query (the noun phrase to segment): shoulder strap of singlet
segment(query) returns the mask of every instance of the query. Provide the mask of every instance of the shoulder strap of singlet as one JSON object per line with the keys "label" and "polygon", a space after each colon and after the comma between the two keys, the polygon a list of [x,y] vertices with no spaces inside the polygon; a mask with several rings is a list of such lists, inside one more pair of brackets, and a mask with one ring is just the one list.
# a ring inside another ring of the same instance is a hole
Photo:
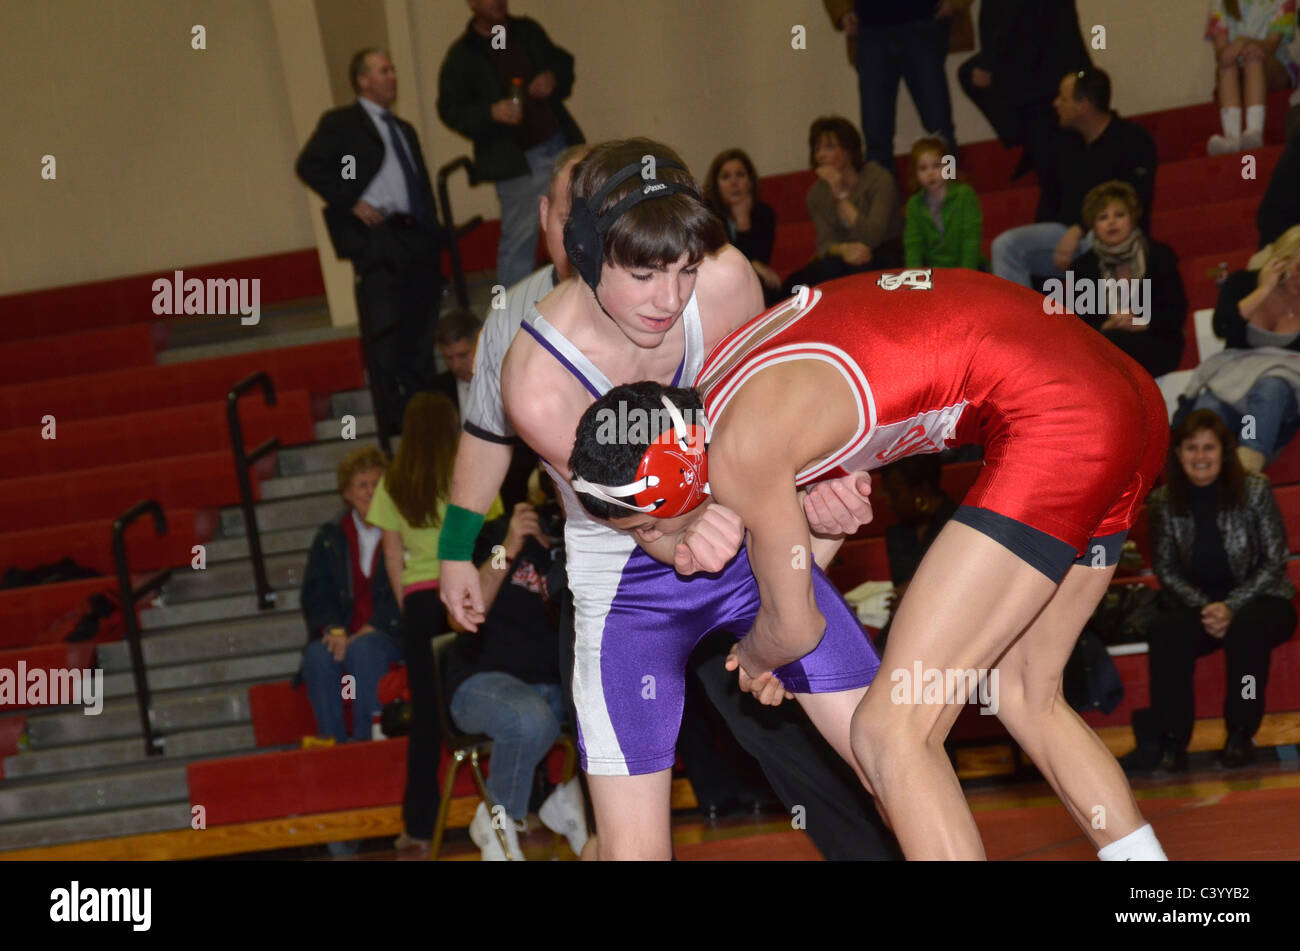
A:
{"label": "shoulder strap of singlet", "polygon": [[[555,357],[597,400],[615,386],[589,358],[543,317],[534,304],[524,316],[522,326],[538,343]],[[685,341],[683,358],[676,371],[671,386],[679,387],[692,360],[702,360],[703,334],[695,297],[693,293],[683,312]],[[699,367],[692,367],[692,376]]]}
{"label": "shoulder strap of singlet", "polygon": [[547,350],[598,400],[614,386],[595,364],[542,316],[534,304],[524,316],[522,326],[541,346]]}

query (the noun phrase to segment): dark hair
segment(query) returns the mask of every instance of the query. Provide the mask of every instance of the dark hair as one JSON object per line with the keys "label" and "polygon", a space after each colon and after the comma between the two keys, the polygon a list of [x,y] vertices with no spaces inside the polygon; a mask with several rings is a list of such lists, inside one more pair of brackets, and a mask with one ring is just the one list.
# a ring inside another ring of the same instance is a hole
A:
{"label": "dark hair", "polygon": [[719,153],[711,162],[704,185],[703,196],[704,202],[724,221],[730,217],[730,212],[726,205],[722,202],[717,184],[717,180],[723,166],[732,161],[740,161],[751,181],[753,201],[757,203],[759,196],[759,183],[754,164],[746,152],[738,148],[732,148]]}
{"label": "dark hair", "polygon": [[354,92],[360,93],[358,82],[359,77],[369,71],[365,59],[372,54],[379,54],[388,55],[386,50],[376,47],[366,47],[354,53],[349,62],[348,73],[350,85]]}
{"label": "dark hair", "polygon": [[1110,112],[1111,83],[1108,74],[1104,71],[1095,67],[1089,66],[1074,73],[1076,79],[1072,97],[1075,102],[1086,99],[1100,112]]}
{"label": "dark hair", "polygon": [[892,476],[900,479],[911,488],[931,487],[937,492],[942,492],[941,484],[942,464],[937,453],[930,453],[905,458],[893,463],[881,471],[882,478]]}
{"label": "dark hair", "polygon": [[1221,446],[1222,463],[1219,478],[1218,510],[1237,509],[1243,504],[1246,473],[1236,453],[1236,439],[1232,431],[1218,414],[1207,408],[1191,412],[1172,429],[1166,474],[1171,509],[1174,514],[1185,515],[1189,510],[1190,483],[1178,457],[1177,452],[1182,443],[1204,429],[1213,432]]}
{"label": "dark hair", "polygon": [[481,328],[479,321],[472,313],[463,308],[455,308],[441,315],[439,319],[436,334],[436,346],[445,347],[462,340],[475,341]]}
{"label": "dark hair", "polygon": [[[690,263],[695,264],[727,244],[727,236],[722,224],[703,202],[689,194],[677,193],[636,204],[620,216],[605,233],[603,244],[603,262],[626,268],[655,268],[667,266],[686,254]],[[656,160],[656,180],[690,187],[698,193],[698,186],[680,156],[668,146],[645,137],[606,142],[595,146],[572,170],[571,199],[587,199],[595,195],[607,181],[629,165],[641,164],[648,155]],[[641,177],[634,175],[613,189],[599,208],[591,209],[597,215],[604,214],[625,197],[645,185]],[[682,168],[668,168],[663,164],[672,161]]]}
{"label": "dark hair", "polygon": [[398,511],[412,528],[435,528],[441,525],[437,504],[449,496],[452,473],[460,426],[457,408],[445,394],[423,391],[415,394],[407,404],[404,415],[401,444],[391,465],[385,475],[385,486]]}
{"label": "dark hair", "polygon": [[809,148],[809,167],[816,167],[815,153],[818,144],[824,135],[831,135],[849,154],[853,168],[860,171],[865,163],[863,155],[863,141],[857,130],[849,120],[839,116],[823,116],[814,120],[810,127],[808,140]]}
{"label": "dark hair", "polygon": [[[646,449],[671,422],[661,400],[665,395],[680,409],[688,424],[704,410],[701,395],[697,389],[668,387],[653,381],[644,381],[615,387],[587,408],[579,423],[569,464],[572,475],[599,485],[624,485],[635,481],[637,468]],[[624,517],[635,513],[579,491],[578,498],[589,514],[600,519]],[[612,437],[608,429],[612,421],[645,420],[648,425],[628,425],[626,432],[618,431]]]}

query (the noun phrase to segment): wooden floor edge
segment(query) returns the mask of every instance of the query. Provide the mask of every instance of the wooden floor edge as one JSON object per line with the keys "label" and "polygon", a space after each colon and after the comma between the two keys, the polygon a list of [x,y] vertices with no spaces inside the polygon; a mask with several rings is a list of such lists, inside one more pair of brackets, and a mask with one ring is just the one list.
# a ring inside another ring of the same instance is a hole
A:
{"label": "wooden floor edge", "polygon": [[[402,829],[401,806],[391,805],[194,829],[183,829],[0,852],[0,861],[65,861],[180,860],[242,854],[313,845],[335,841],[397,835]],[[1009,774],[1013,770],[1008,746],[991,744],[958,752],[959,778],[970,779]],[[1256,746],[1300,745],[1300,711],[1266,714],[1256,737]],[[1193,752],[1221,749],[1227,735],[1223,718],[1196,720],[1189,749]],[[1098,728],[1094,730],[1116,757],[1134,748],[1133,730],[1128,726]],[[468,827],[479,802],[478,796],[463,796],[452,799],[447,824],[450,829]],[[678,778],[672,783],[671,806],[675,811],[698,806],[688,779]]]}

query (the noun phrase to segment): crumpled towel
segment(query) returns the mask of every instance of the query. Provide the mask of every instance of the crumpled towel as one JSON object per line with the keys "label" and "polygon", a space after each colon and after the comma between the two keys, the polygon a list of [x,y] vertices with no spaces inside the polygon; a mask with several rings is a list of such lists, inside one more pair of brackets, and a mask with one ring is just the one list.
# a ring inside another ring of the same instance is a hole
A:
{"label": "crumpled towel", "polygon": [[845,599],[854,609],[860,622],[869,627],[879,629],[884,627],[890,616],[886,600],[894,591],[894,584],[886,581],[866,581],[843,595]]}

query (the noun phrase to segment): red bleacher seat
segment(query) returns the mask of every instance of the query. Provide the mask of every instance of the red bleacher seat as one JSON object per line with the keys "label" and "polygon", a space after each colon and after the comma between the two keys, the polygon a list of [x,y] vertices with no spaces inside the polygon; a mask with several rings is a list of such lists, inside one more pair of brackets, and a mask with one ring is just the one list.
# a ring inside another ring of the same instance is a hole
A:
{"label": "red bleacher seat", "polygon": [[[92,641],[72,644],[61,643],[6,650],[0,650],[0,670],[10,671],[13,678],[17,678],[22,664],[22,670],[28,673],[35,670],[82,670],[94,668],[95,645]],[[31,695],[24,691],[23,702],[7,703],[1,708],[4,712],[48,706],[53,700],[49,693],[49,685],[46,683],[44,695],[39,697],[36,703],[31,702]]]}
{"label": "red bleacher seat", "polygon": [[94,594],[117,591],[117,583],[111,576],[93,578],[0,591],[0,649],[26,647],[61,639],[80,616],[88,610],[87,600]]}
{"label": "red bleacher seat", "polygon": [[138,323],[132,325],[7,342],[0,350],[0,379],[9,385],[42,379],[64,377],[99,371],[153,365],[155,357],[155,350],[167,330],[163,324]]}
{"label": "red bleacher seat", "polygon": [[[107,518],[86,522],[50,526],[0,534],[0,565],[30,570],[40,565],[54,563],[66,557],[85,567],[110,575],[116,571],[111,548],[112,522]],[[127,529],[127,550],[132,570],[142,572],[158,570],[190,562],[192,546],[200,541],[196,525],[198,514],[194,509],[167,510],[168,534],[160,537],[154,534],[151,520],[134,523]]]}

